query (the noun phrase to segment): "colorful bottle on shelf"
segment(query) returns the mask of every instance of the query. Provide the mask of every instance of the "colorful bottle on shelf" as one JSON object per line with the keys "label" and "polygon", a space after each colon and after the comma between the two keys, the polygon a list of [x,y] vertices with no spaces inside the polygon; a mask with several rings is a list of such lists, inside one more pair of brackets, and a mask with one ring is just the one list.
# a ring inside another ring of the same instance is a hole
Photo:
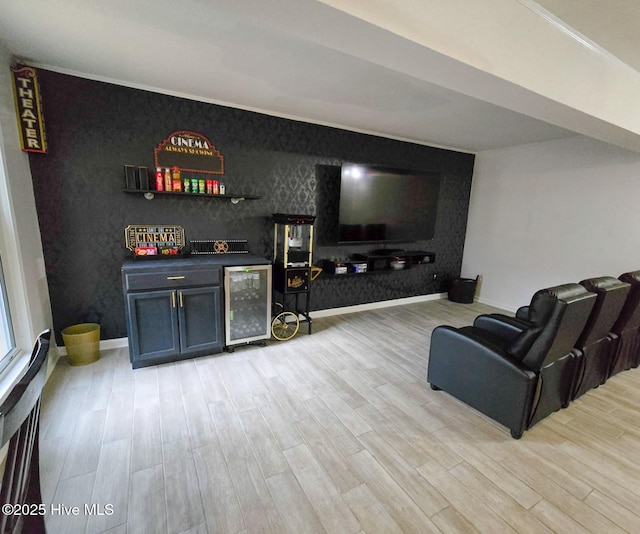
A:
{"label": "colorful bottle on shelf", "polygon": [[157,167],[156,170],[156,190],[159,191],[163,191],[164,189],[164,178],[161,167]]}
{"label": "colorful bottle on shelf", "polygon": [[171,169],[172,179],[172,190],[175,191],[181,191],[182,189],[182,182],[179,167],[175,166],[174,165]]}
{"label": "colorful bottle on shelf", "polygon": [[165,187],[165,191],[172,191],[172,180],[171,173],[169,168],[166,168],[164,173]]}

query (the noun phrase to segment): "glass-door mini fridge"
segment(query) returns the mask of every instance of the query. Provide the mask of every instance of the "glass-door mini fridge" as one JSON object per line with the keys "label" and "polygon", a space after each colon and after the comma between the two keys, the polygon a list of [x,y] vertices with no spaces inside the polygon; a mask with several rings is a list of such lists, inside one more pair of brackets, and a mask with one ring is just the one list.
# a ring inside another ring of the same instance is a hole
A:
{"label": "glass-door mini fridge", "polygon": [[233,350],[234,346],[259,342],[263,343],[270,338],[272,270],[271,264],[261,265],[230,267],[225,267],[225,344],[228,350]]}

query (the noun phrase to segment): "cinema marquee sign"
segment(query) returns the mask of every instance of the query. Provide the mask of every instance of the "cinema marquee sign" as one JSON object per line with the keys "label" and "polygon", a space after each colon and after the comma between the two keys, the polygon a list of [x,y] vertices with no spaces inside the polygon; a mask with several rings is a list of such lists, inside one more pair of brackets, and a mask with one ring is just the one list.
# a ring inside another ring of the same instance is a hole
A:
{"label": "cinema marquee sign", "polygon": [[155,167],[163,168],[177,166],[183,171],[196,173],[219,174],[224,174],[224,163],[223,156],[207,138],[201,134],[189,131],[175,131],[160,143],[154,150]]}
{"label": "cinema marquee sign", "polygon": [[163,226],[155,225],[150,226],[146,225],[129,225],[124,229],[125,239],[125,246],[134,253],[137,248],[151,248],[161,249],[175,248],[181,251],[185,245],[185,233],[183,227],[175,225],[167,225]]}
{"label": "cinema marquee sign", "polygon": [[13,81],[15,103],[20,135],[21,147],[23,151],[29,152],[46,153],[47,149],[41,101],[37,78],[37,73],[34,68],[19,65],[11,68]]}

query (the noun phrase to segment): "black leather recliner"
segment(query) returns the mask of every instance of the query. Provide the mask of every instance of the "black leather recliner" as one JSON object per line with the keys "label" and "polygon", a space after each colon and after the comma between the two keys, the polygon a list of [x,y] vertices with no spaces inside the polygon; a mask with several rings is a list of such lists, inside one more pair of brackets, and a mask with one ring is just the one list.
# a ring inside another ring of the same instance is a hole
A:
{"label": "black leather recliner", "polygon": [[640,270],[622,274],[618,279],[630,285],[630,290],[621,312],[611,330],[618,338],[616,344],[609,374],[610,378],[621,371],[636,367],[640,364]]}
{"label": "black leather recliner", "polygon": [[613,277],[599,277],[581,281],[580,284],[589,291],[596,294],[596,302],[585,327],[577,342],[578,359],[576,379],[573,398],[576,399],[591,389],[605,383],[609,375],[617,336],[612,333],[612,329],[622,310],[631,286]]}
{"label": "black leather recliner", "polygon": [[520,317],[513,318],[496,314],[479,316],[472,326],[460,328],[439,325],[432,333],[427,378],[433,389],[441,389],[509,428],[512,436],[518,440],[524,431],[551,412],[561,407],[572,390],[574,360],[571,352],[590,314],[596,299],[594,295],[578,284],[566,284],[538,291],[533,297],[530,305],[519,312]]}

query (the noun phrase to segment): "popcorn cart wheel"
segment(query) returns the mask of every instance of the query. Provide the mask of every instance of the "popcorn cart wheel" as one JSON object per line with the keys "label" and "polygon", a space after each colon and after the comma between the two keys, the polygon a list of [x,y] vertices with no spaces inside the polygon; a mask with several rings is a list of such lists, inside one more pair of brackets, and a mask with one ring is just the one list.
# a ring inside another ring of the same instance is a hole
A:
{"label": "popcorn cart wheel", "polygon": [[[311,319],[308,310],[304,310],[298,309],[298,301],[297,297],[301,294],[296,294],[295,311],[286,310],[284,303],[286,299],[286,295],[281,295],[283,302],[279,302],[276,297],[272,300],[272,318],[271,329],[272,335],[276,340],[285,341],[291,339],[297,334],[300,328],[300,315],[304,316],[309,326],[309,333],[311,333]],[[310,270],[310,280],[314,281],[322,271],[320,267],[313,266]],[[307,300],[305,299],[308,305],[308,290],[306,293]]]}
{"label": "popcorn cart wheel", "polygon": [[283,305],[280,303],[274,303],[274,316],[271,325],[271,331],[274,338],[281,341],[285,341],[294,337],[298,332],[300,325],[300,321],[297,314],[290,311],[283,311]]}

